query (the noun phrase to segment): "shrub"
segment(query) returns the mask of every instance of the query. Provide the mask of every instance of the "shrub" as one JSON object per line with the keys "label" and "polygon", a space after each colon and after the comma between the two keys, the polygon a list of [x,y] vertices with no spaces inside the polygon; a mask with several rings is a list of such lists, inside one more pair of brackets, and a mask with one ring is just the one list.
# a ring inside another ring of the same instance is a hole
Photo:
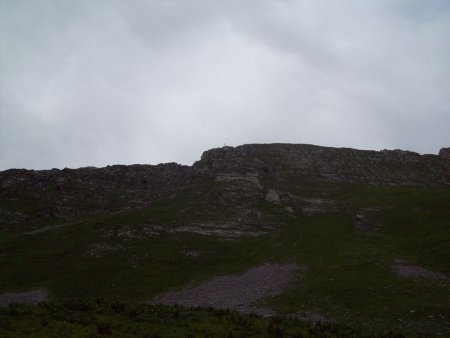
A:
{"label": "shrub", "polygon": [[102,322],[104,323],[99,323],[97,326],[97,333],[100,335],[106,335],[110,336],[112,333],[112,329],[110,324],[106,322]]}

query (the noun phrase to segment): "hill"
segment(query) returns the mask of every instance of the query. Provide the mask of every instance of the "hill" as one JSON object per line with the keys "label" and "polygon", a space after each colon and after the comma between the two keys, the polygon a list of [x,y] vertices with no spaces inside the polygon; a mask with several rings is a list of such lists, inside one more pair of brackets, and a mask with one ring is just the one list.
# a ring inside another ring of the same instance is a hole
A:
{"label": "hill", "polygon": [[345,324],[374,333],[392,330],[413,334],[450,334],[450,160],[447,147],[440,151],[440,155],[425,155],[399,150],[370,151],[291,144],[257,144],[208,150],[191,167],[175,164],[112,166],[103,168],[57,169],[40,171],[12,169],[0,173],[0,302],[17,297],[30,301],[104,298],[124,302],[158,302],[191,306],[211,306],[264,315],[286,315],[308,321]]}

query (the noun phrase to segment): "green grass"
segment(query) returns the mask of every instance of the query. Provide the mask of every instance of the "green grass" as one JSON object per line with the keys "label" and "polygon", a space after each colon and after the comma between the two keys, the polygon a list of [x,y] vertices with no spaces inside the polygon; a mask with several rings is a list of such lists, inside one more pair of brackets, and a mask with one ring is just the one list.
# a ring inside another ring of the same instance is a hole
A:
{"label": "green grass", "polygon": [[[0,289],[7,290],[13,288],[26,289],[30,284],[50,288],[54,297],[89,297],[102,296],[133,300],[148,299],[157,293],[178,286],[183,285],[192,280],[202,279],[215,274],[227,272],[227,266],[232,266],[263,244],[259,240],[249,239],[237,242],[220,240],[204,236],[189,234],[165,234],[155,237],[145,237],[126,241],[115,238],[103,238],[101,234],[105,227],[109,230],[119,225],[89,223],[68,226],[32,236],[21,237],[10,242],[1,249],[2,255],[1,265],[4,278],[0,281]],[[94,243],[106,243],[111,246],[121,246],[120,250],[107,252],[100,258],[91,257],[86,254]],[[194,250],[206,253],[199,258],[187,257],[182,250]],[[245,266],[257,264],[258,260],[245,262]]]}
{"label": "green grass", "polygon": [[[315,311],[338,323],[346,323],[369,332],[382,332],[392,328],[410,335],[421,332],[450,334],[447,324],[450,320],[450,285],[442,282],[425,279],[414,280],[397,275],[389,268],[395,259],[402,259],[430,270],[450,274],[450,189],[353,186],[334,186],[326,196],[341,207],[340,211],[311,216],[287,214],[281,206],[264,203],[257,204],[258,209],[282,226],[282,230],[263,237],[232,240],[225,240],[201,235],[165,233],[158,236],[139,236],[128,240],[114,236],[106,237],[105,233],[125,228],[140,229],[143,224],[156,224],[168,227],[178,223],[207,221],[210,215],[204,211],[204,197],[181,196],[174,200],[158,202],[146,209],[110,213],[82,218],[65,226],[31,236],[20,236],[6,228],[0,230],[0,293],[28,290],[35,287],[48,288],[52,299],[104,297],[121,301],[146,301],[159,293],[204,280],[216,275],[242,272],[248,268],[268,261],[293,262],[306,266],[306,270],[299,272],[297,281],[284,293],[271,300],[271,305],[282,314]],[[366,231],[355,228],[349,210],[355,212],[363,208],[375,208],[366,214],[370,221],[378,225],[378,230]],[[100,243],[121,249],[105,252],[99,259],[86,254],[93,245]],[[310,186],[308,196],[321,196],[326,186],[314,191]],[[192,258],[184,254],[187,249],[204,253]],[[233,217],[227,210],[223,217]]]}
{"label": "green grass", "polygon": [[[273,304],[281,313],[291,313],[300,311],[317,310],[325,316],[338,322],[351,323],[359,327],[370,327],[378,330],[395,328],[404,332],[413,333],[423,330],[427,332],[436,332],[444,329],[450,315],[450,286],[439,281],[421,280],[413,280],[396,275],[389,267],[395,258],[422,257],[414,262],[427,263],[426,251],[412,255],[407,247],[390,245],[393,239],[387,234],[366,234],[354,229],[346,214],[331,215],[319,216],[314,219],[305,219],[301,225],[293,225],[286,231],[284,253],[279,253],[280,259],[284,256],[308,267],[307,272],[302,272],[299,281],[286,292],[273,300]],[[428,316],[434,316],[432,322]]]}

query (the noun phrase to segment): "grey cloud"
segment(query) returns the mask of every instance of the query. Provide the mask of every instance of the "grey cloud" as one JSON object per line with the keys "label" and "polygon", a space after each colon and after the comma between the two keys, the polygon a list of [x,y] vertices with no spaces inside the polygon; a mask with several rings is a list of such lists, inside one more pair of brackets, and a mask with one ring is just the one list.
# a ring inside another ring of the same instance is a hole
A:
{"label": "grey cloud", "polygon": [[372,149],[401,148],[430,153],[450,144],[450,95],[450,41],[450,5],[445,1],[297,1],[142,1],[24,1],[0,0],[0,42],[0,170],[12,167],[42,168],[123,163],[194,162],[205,149],[217,146],[259,142],[281,142],[304,143]]}

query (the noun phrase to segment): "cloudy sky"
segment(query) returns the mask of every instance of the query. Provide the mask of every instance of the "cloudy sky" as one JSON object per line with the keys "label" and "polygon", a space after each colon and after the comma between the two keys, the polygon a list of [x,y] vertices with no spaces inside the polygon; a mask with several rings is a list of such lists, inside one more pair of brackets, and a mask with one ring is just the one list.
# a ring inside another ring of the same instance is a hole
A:
{"label": "cloudy sky", "polygon": [[0,0],[0,169],[19,167],[40,169],[116,164],[175,162],[189,164],[198,159],[204,150],[225,145],[283,142],[369,149],[406,149],[423,153],[436,153],[441,147],[450,146],[450,0],[238,0],[234,1],[188,0]]}

